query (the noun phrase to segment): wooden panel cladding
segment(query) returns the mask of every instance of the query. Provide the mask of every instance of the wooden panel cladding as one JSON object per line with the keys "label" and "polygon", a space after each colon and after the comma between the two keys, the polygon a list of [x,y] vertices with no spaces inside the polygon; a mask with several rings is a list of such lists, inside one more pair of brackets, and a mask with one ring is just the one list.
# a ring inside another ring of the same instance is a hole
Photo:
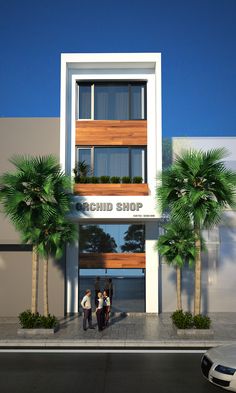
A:
{"label": "wooden panel cladding", "polygon": [[74,144],[84,146],[90,145],[105,146],[109,145],[122,146],[136,146],[140,145],[142,146],[147,145],[147,120],[94,120],[89,121],[76,121],[76,140]]}
{"label": "wooden panel cladding", "polygon": [[148,184],[140,183],[142,184],[83,184],[79,183],[74,185],[74,193],[83,196],[94,196],[98,195],[105,196],[145,196],[149,194]]}
{"label": "wooden panel cladding", "polygon": [[97,268],[95,269],[103,268],[101,269],[115,268],[119,269],[126,268],[136,268],[141,269],[145,268],[145,253],[79,253],[79,268]]}

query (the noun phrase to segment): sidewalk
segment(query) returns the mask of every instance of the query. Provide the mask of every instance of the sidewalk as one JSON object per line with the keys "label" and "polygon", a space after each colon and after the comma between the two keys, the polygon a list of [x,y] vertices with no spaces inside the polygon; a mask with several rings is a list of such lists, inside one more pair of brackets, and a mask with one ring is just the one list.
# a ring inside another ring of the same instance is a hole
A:
{"label": "sidewalk", "polygon": [[18,347],[37,348],[115,348],[153,348],[205,348],[228,343],[236,343],[236,313],[213,313],[209,314],[212,320],[212,328],[214,332],[213,336],[179,338],[172,324],[169,313],[164,313],[156,316],[145,314],[118,315],[111,317],[110,326],[102,332],[98,332],[94,316],[93,320],[96,329],[92,330],[83,331],[82,326],[82,317],[74,316],[60,319],[60,329],[52,336],[21,337],[17,336],[18,323],[17,318],[0,318],[0,348],[14,348]]}

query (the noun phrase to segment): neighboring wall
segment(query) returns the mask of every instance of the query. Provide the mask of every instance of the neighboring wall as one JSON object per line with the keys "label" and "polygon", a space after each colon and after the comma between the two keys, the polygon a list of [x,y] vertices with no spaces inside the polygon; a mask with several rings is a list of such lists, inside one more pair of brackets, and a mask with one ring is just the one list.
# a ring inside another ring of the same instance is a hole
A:
{"label": "neighboring wall", "polygon": [[[19,236],[7,219],[0,212],[0,316],[16,316],[21,311],[30,308],[31,294],[31,252],[19,251],[9,251],[14,249],[12,245],[20,243]],[[7,160],[15,154],[34,155],[42,155],[53,154],[59,158],[60,131],[59,118],[0,118],[0,174],[13,169],[12,164]],[[50,312],[59,315],[63,315],[64,311],[64,264],[52,261],[49,270],[49,290]],[[42,311],[42,278],[40,275],[40,311]]]}
{"label": "neighboring wall", "polygon": [[[234,210],[225,212],[220,226],[210,231],[204,231],[204,237],[206,242],[207,250],[202,256],[203,263],[202,278],[202,306],[203,312],[232,311],[236,310],[236,213]],[[202,137],[200,138],[172,138],[173,154],[180,154],[183,148],[186,149],[192,148],[206,150],[215,148],[224,147],[228,150],[229,154],[226,160],[226,165],[236,171],[236,138],[231,137],[227,138],[219,137],[214,138],[208,137]],[[175,272],[173,268],[162,262],[160,266],[162,280],[160,290],[162,306],[162,311],[173,311],[176,307]],[[184,269],[183,274],[183,286],[182,290],[183,302],[183,308],[193,310],[194,278],[194,271],[190,269]]]}

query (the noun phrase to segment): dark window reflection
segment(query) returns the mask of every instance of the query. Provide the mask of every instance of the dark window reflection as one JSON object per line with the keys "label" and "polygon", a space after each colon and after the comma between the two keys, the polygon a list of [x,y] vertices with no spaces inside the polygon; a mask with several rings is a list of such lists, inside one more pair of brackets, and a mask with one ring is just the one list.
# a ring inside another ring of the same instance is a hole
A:
{"label": "dark window reflection", "polygon": [[117,253],[122,253],[120,252],[129,253],[139,253],[145,252],[145,226],[136,224],[101,224],[97,225],[80,225],[79,242],[79,248],[80,252],[87,253],[97,252],[98,253]]}
{"label": "dark window reflection", "polygon": [[129,148],[112,148],[94,148],[94,172],[95,176],[117,176],[121,177],[125,176],[129,176]]}
{"label": "dark window reflection", "polygon": [[90,119],[91,117],[91,84],[81,84],[79,88],[79,118],[82,119]]}
{"label": "dark window reflection", "polygon": [[113,120],[117,119],[122,120],[129,120],[129,92],[128,85],[106,85],[108,84],[100,85],[95,84],[94,109],[94,116],[95,120]]}

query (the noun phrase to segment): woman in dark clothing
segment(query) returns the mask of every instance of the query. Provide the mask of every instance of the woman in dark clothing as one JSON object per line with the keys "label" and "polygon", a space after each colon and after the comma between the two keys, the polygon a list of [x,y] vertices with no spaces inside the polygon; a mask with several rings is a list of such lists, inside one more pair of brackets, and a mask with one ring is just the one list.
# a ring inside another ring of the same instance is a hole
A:
{"label": "woman in dark clothing", "polygon": [[97,301],[98,305],[96,309],[97,322],[98,326],[98,330],[101,331],[103,330],[104,323],[103,310],[104,301],[103,300],[103,296],[101,292],[98,292],[98,296]]}
{"label": "woman in dark clothing", "polygon": [[95,306],[98,307],[98,294],[100,291],[100,278],[98,275],[95,280],[94,286],[95,292]]}
{"label": "woman in dark clothing", "polygon": [[106,291],[104,291],[103,294],[103,303],[104,319],[104,326],[107,327],[109,322],[110,314],[110,299]]}

